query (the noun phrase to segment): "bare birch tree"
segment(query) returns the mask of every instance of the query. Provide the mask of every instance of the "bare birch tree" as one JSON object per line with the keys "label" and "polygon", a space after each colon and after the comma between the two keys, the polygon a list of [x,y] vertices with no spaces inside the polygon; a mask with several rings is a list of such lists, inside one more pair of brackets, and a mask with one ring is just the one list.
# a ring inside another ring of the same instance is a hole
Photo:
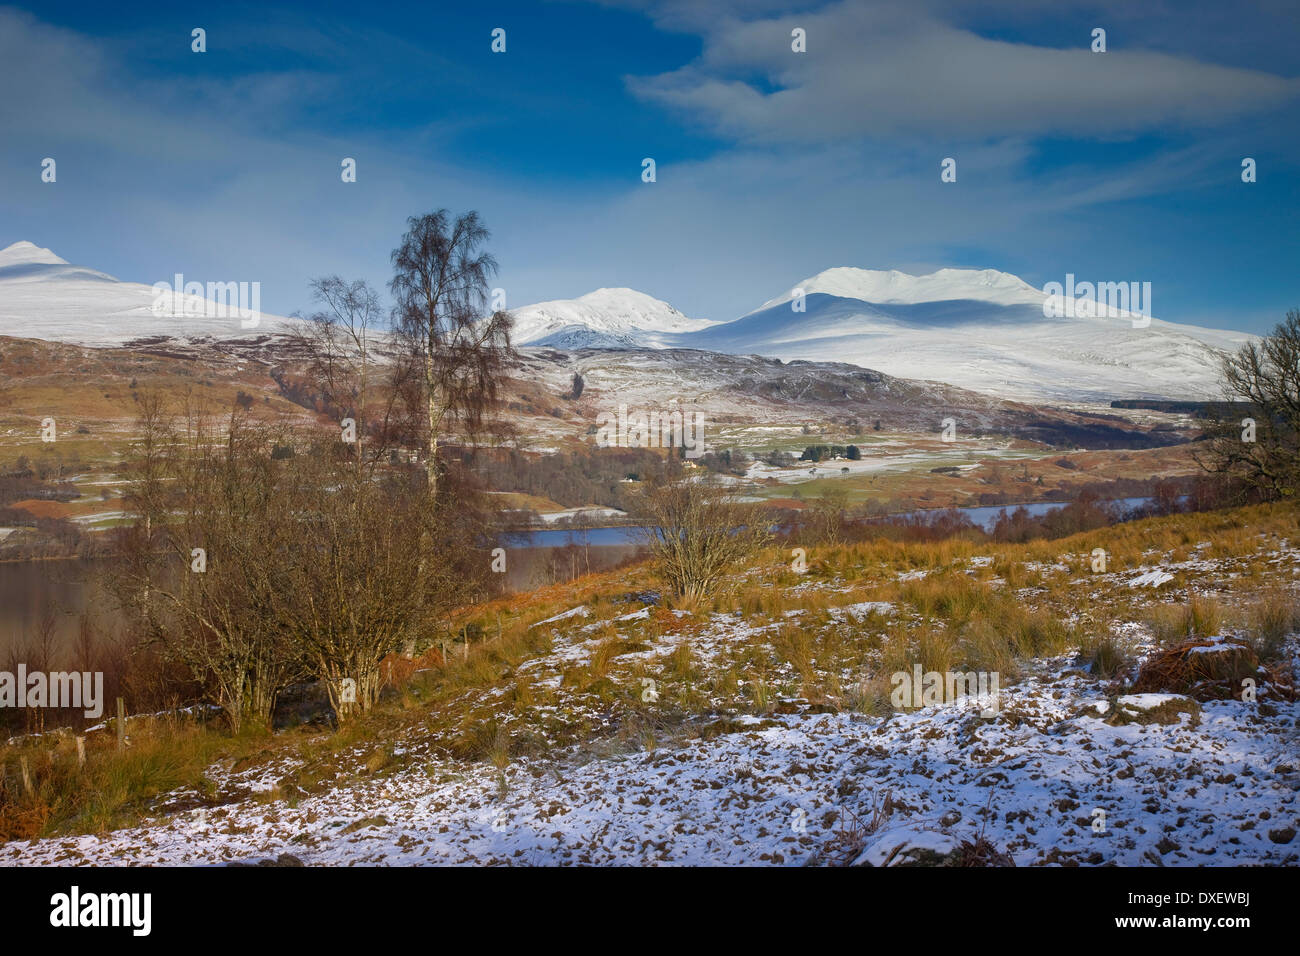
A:
{"label": "bare birch tree", "polygon": [[382,463],[399,438],[398,405],[400,390],[393,381],[404,366],[394,362],[391,347],[386,348],[382,331],[383,317],[378,294],[363,280],[347,282],[335,275],[311,281],[313,299],[323,307],[309,316],[305,326],[294,334],[295,343],[307,361],[305,372],[330,409],[336,411],[341,421],[351,418],[354,434],[352,453],[357,477],[373,474],[376,465]]}
{"label": "bare birch tree", "polygon": [[485,316],[489,301],[488,283],[497,270],[495,259],[482,249],[490,235],[474,210],[454,218],[444,209],[408,220],[408,230],[392,255],[394,274],[390,287],[396,301],[394,319],[408,360],[417,371],[421,388],[423,441],[427,478],[436,503],[439,478],[438,449],[440,436],[455,423],[477,427],[495,399],[505,368],[513,356],[509,336],[512,319],[500,309]]}

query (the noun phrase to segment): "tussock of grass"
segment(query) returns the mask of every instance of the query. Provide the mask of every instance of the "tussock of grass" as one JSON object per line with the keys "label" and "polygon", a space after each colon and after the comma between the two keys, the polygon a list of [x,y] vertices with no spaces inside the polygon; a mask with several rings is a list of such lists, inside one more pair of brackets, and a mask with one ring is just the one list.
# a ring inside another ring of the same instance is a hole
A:
{"label": "tussock of grass", "polygon": [[1018,674],[1019,666],[1011,644],[1008,640],[1005,629],[997,621],[984,617],[976,617],[963,629],[960,641],[960,649],[963,669],[998,673],[1004,681],[1010,680]]}
{"label": "tussock of grass", "polygon": [[1060,617],[1042,609],[1027,611],[1020,610],[1017,616],[1014,640],[1019,654],[1023,657],[1055,656],[1062,653],[1071,645],[1071,633]]}
{"label": "tussock of grass", "polygon": [[1245,617],[1248,638],[1258,655],[1263,659],[1274,659],[1279,655],[1283,641],[1287,636],[1300,628],[1300,604],[1293,593],[1279,588],[1272,588],[1261,594],[1248,608]]}
{"label": "tussock of grass", "polygon": [[1107,633],[1100,635],[1087,637],[1080,643],[1080,657],[1087,665],[1088,671],[1095,676],[1104,679],[1113,679],[1131,666],[1132,660],[1128,649],[1113,634]]}
{"label": "tussock of grass", "polygon": [[789,662],[803,680],[808,681],[815,679],[813,667],[814,650],[812,637],[807,630],[796,625],[786,625],[780,629],[774,641],[775,648],[779,656]]}
{"label": "tussock of grass", "polygon": [[1189,601],[1179,604],[1168,604],[1155,606],[1148,612],[1147,621],[1156,640],[1165,645],[1170,645],[1191,638],[1213,637],[1219,633],[1224,618],[1218,600],[1194,594]]}

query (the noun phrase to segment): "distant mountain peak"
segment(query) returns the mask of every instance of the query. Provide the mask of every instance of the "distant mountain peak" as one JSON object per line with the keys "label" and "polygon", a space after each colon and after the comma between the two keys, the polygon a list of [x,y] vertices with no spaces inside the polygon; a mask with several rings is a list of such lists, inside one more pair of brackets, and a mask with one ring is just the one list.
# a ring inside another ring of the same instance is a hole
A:
{"label": "distant mountain peak", "polygon": [[23,240],[14,243],[0,251],[0,267],[24,264],[68,265],[69,263],[46,248],[40,247],[29,241]]}
{"label": "distant mountain peak", "polygon": [[625,287],[602,287],[578,297],[575,301],[598,307],[621,307],[636,306],[650,314],[655,313],[682,316],[680,312],[668,303],[640,291]]}
{"label": "distant mountain peak", "polygon": [[553,300],[524,306],[514,310],[515,328],[514,339],[517,343],[572,348],[657,346],[661,335],[693,332],[716,324],[706,320],[689,318],[668,303],[636,290],[622,287],[596,289],[575,299]]}

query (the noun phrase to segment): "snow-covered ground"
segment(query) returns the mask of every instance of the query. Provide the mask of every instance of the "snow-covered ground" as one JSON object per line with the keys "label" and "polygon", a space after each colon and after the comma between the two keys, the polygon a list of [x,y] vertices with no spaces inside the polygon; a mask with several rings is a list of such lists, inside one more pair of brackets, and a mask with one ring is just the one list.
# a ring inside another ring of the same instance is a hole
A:
{"label": "snow-covered ground", "polygon": [[[1279,706],[1273,719],[1240,702],[1205,703],[1198,722],[1186,716],[1174,723],[1109,725],[1087,705],[1098,698],[1088,679],[1061,676],[1058,667],[1004,692],[1000,718],[986,721],[975,712],[944,707],[881,719],[850,714],[794,714],[737,718],[730,733],[669,748],[582,763],[562,759],[522,761],[501,777],[492,767],[438,763],[295,802],[248,800],[222,807],[175,814],[157,824],[109,834],[9,844],[0,849],[0,861],[13,864],[184,864],[293,856],[307,864],[564,863],[617,864],[799,864],[816,860],[846,862],[837,835],[890,800],[886,825],[849,847],[851,860],[879,862],[902,847],[949,845],[983,835],[1023,865],[1061,863],[1190,865],[1300,862],[1296,705]],[[222,782],[266,789],[265,770]]]}
{"label": "snow-covered ground", "polygon": [[[1009,442],[997,443],[986,440],[969,440],[946,443],[931,443],[931,447],[917,450],[915,441],[889,440],[860,446],[861,457],[855,461],[845,458],[830,458],[819,461],[799,461],[787,466],[774,466],[758,460],[751,462],[744,477],[749,480],[773,479],[783,484],[793,484],[825,478],[917,470],[924,465],[942,462],[943,466],[966,470],[979,468],[982,462],[966,460],[977,455],[982,459],[992,458],[1013,460],[1033,455],[1009,448]],[[808,444],[822,444],[821,439],[812,439]]]}
{"label": "snow-covered ground", "polygon": [[540,519],[549,524],[569,519],[599,520],[604,519],[614,519],[626,517],[626,512],[616,508],[599,506],[586,506],[539,514]]}

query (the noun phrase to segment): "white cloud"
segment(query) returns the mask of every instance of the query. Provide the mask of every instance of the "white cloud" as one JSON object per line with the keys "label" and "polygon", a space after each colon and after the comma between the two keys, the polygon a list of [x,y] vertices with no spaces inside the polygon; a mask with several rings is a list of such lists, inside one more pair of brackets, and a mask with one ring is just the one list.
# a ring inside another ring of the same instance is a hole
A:
{"label": "white cloud", "polygon": [[[701,57],[683,68],[654,76],[629,78],[629,89],[644,99],[678,111],[722,135],[749,142],[822,142],[903,135],[935,140],[1054,134],[1105,137],[1173,127],[1197,129],[1280,104],[1300,95],[1300,80],[1125,47],[1092,54],[1086,32],[1075,48],[1061,49],[993,39],[939,21],[918,9],[844,2],[810,13],[743,21],[725,10],[713,19],[698,18],[705,46]],[[799,26],[807,31],[807,53],[791,52],[791,30]]]}

